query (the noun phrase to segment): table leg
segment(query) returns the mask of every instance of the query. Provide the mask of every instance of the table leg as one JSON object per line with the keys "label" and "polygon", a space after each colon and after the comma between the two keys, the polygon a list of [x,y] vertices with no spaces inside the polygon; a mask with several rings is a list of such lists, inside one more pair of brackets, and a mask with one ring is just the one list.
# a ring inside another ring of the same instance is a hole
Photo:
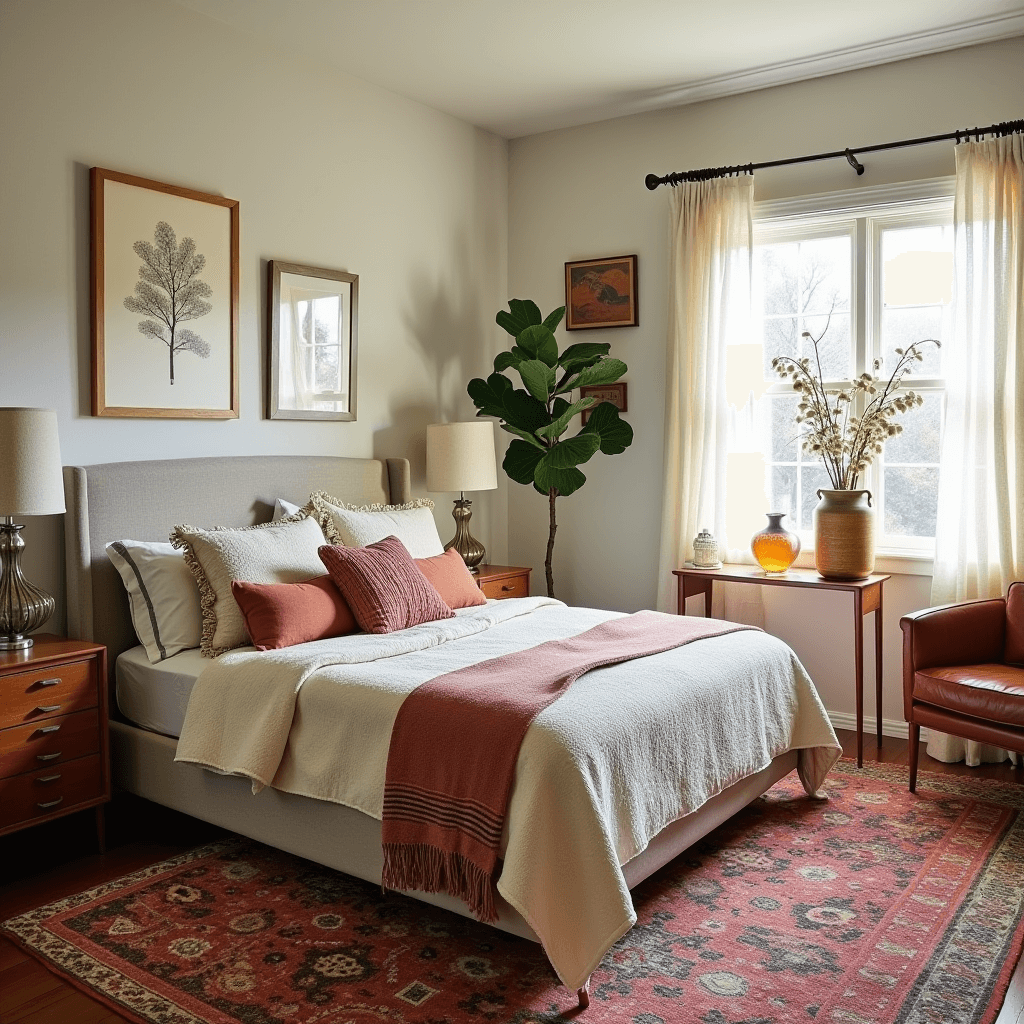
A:
{"label": "table leg", "polygon": [[709,619],[712,615],[712,598],[713,580],[707,579],[704,591],[704,616]]}
{"label": "table leg", "polygon": [[681,575],[677,577],[677,615],[685,615],[685,577]]}
{"label": "table leg", "polygon": [[857,767],[863,767],[863,625],[862,592],[858,589],[854,593],[855,633],[855,670],[856,704],[857,756]]}
{"label": "table leg", "polygon": [[876,719],[877,747],[882,747],[882,704],[883,682],[883,607],[882,603],[883,587],[879,582],[877,607],[874,612],[875,626],[875,657]]}

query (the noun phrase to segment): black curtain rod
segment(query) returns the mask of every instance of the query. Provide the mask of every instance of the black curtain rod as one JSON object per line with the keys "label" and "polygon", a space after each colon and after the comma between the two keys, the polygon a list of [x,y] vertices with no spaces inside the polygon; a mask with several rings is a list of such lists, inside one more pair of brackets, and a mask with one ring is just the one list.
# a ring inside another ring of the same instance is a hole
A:
{"label": "black curtain rod", "polygon": [[915,146],[949,140],[968,141],[973,137],[977,142],[985,135],[1003,136],[1024,131],[1024,118],[969,130],[960,130],[948,133],[875,145],[858,147],[811,155],[763,162],[671,173],[660,177],[652,173],[645,177],[646,187],[651,191],[664,184],[676,185],[684,181],[691,182],[708,180],[719,177],[749,173],[759,169],[838,158],[845,158],[858,175],[864,174],[864,167],[857,158],[856,154],[882,151]]}

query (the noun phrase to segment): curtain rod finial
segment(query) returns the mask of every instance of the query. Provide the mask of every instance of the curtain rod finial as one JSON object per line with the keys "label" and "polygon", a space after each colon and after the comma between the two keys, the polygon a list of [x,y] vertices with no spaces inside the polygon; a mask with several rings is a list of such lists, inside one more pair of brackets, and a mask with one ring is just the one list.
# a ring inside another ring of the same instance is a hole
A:
{"label": "curtain rod finial", "polygon": [[650,173],[645,178],[645,184],[648,189],[653,191],[661,184],[661,180],[656,174]]}

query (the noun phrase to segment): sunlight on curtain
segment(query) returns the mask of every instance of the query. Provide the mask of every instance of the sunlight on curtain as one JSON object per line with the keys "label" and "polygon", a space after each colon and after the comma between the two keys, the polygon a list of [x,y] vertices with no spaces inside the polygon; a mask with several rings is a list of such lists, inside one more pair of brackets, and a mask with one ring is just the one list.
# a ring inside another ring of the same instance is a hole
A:
{"label": "sunlight on curtain", "polygon": [[[954,326],[952,342],[944,356],[948,369],[948,391],[941,453],[936,548],[931,598],[933,604],[1002,596],[1012,581],[1024,578],[1024,281],[1024,136],[1018,134],[956,146],[957,177],[954,216]],[[928,754],[946,762],[966,757],[969,764],[1005,759],[1006,751],[934,733],[928,743]]]}
{"label": "sunlight on curtain", "polygon": [[[660,550],[659,609],[676,611],[676,581],[671,572],[693,557],[692,540],[705,525],[715,534],[723,560],[738,560],[746,551],[748,537],[728,537],[727,503],[729,414],[726,387],[727,346],[749,343],[753,240],[752,218],[753,176],[745,175],[682,184],[670,190],[670,295],[666,406],[665,482]],[[759,587],[714,588],[725,596],[725,616],[757,624],[764,621]]]}

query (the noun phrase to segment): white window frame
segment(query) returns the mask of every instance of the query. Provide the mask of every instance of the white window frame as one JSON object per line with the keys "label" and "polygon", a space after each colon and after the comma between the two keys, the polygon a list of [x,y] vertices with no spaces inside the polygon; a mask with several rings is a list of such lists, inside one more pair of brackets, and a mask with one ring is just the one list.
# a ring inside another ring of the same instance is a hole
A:
{"label": "white window frame", "polygon": [[[852,369],[855,374],[870,368],[875,355],[880,355],[882,308],[880,261],[882,232],[889,227],[905,227],[951,221],[955,179],[950,177],[756,203],[753,209],[755,247],[764,240],[783,241],[796,238],[835,237],[848,232],[851,240],[850,327]],[[935,539],[879,535],[877,568],[908,572],[930,573]],[[884,505],[884,453],[869,469],[864,486],[877,496],[880,519]],[[942,377],[912,377],[907,384],[921,393],[945,393],[945,382]],[[792,394],[792,389],[782,380],[768,385],[765,395]],[[813,536],[800,532],[806,550],[813,550]],[[826,386],[837,387],[849,382],[825,381]]]}

